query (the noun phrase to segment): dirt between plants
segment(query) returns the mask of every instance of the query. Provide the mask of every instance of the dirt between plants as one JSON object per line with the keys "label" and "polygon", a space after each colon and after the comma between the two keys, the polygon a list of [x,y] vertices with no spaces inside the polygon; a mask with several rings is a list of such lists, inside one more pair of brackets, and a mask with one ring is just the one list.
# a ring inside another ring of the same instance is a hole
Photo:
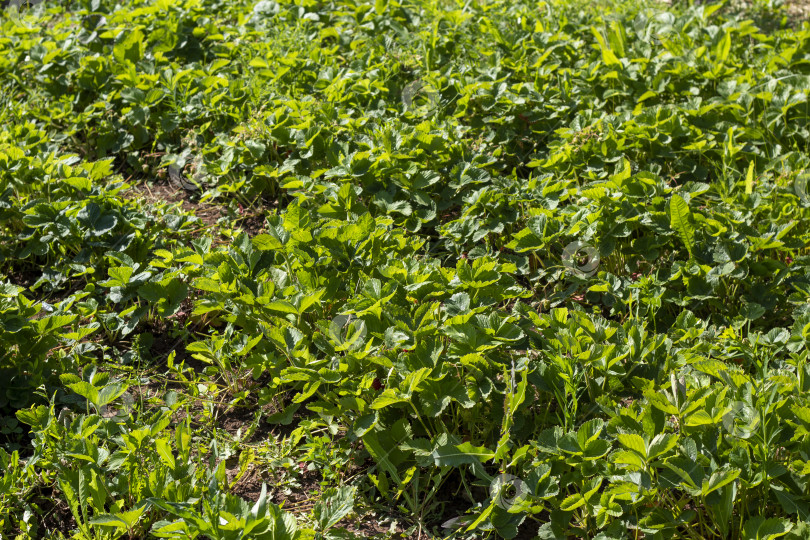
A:
{"label": "dirt between plants", "polygon": [[174,185],[169,180],[159,180],[151,184],[144,182],[138,182],[123,196],[143,199],[147,203],[151,204],[164,203],[180,203],[182,209],[193,214],[201,220],[205,228],[213,228],[224,213],[222,206],[195,201],[193,192]]}
{"label": "dirt between plants", "polygon": [[59,497],[60,493],[56,490],[51,488],[43,488],[39,494],[35,496],[30,504],[38,506],[43,511],[41,515],[41,521],[37,524],[36,534],[40,537],[44,537],[46,533],[51,533],[60,532],[68,534],[77,528],[77,524],[68,505]]}
{"label": "dirt between plants", "polygon": [[[787,13],[792,19],[788,24],[799,26],[805,21],[810,14],[810,0],[784,0],[783,3],[786,9]],[[754,6],[755,2],[754,0],[733,0],[732,5],[744,6],[749,9]]]}
{"label": "dirt between plants", "polygon": [[[128,191],[123,194],[128,197],[141,199],[148,204],[168,203],[179,204],[181,209],[192,214],[201,220],[202,226],[191,234],[196,237],[200,236],[205,232],[217,238],[216,229],[218,221],[222,218],[228,216],[228,210],[223,206],[218,204],[201,202],[196,199],[197,192],[187,190],[177,186],[168,180],[156,180],[151,184],[145,181],[139,182]],[[237,215],[233,220],[235,227],[242,230],[252,237],[262,232],[265,226],[265,216],[268,211],[278,207],[278,201],[271,201],[264,199],[260,199],[251,208],[243,208],[241,204],[238,205]]]}

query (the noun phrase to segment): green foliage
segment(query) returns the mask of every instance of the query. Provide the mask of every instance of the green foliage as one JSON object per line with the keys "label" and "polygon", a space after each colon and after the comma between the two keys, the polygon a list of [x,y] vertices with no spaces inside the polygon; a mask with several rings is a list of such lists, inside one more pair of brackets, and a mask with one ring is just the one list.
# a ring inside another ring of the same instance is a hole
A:
{"label": "green foliage", "polygon": [[[81,0],[4,10],[0,20],[0,437],[0,537],[288,539],[384,536],[591,538],[805,538],[809,524],[810,386],[810,237],[807,187],[810,26],[792,27],[758,3],[746,13],[720,3],[584,2],[325,1]],[[61,510],[65,531],[44,518]]]}

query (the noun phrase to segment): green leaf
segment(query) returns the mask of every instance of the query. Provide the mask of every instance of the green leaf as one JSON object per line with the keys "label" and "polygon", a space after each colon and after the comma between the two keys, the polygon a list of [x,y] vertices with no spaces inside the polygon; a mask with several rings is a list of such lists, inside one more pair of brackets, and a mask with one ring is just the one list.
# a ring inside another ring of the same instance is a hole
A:
{"label": "green leaf", "polygon": [[636,452],[625,450],[619,450],[610,455],[613,463],[619,465],[628,465],[637,470],[642,470],[645,466],[645,459]]}
{"label": "green leaf", "polygon": [[267,487],[266,483],[262,483],[262,488],[259,497],[254,505],[251,509],[251,513],[254,518],[259,518],[264,517],[267,511]]}
{"label": "green leaf", "polygon": [[745,193],[750,195],[753,191],[755,162],[752,160],[749,165],[746,176],[745,183]]}
{"label": "green leaf", "polygon": [[669,207],[670,221],[670,226],[678,235],[686,247],[690,256],[693,257],[694,236],[695,234],[692,216],[688,205],[684,199],[675,193],[671,198]]}
{"label": "green leaf", "polygon": [[171,444],[167,439],[157,439],[155,442],[158,455],[163,462],[173,471],[176,467],[176,463],[172,449]]}
{"label": "green leaf", "polygon": [[[402,482],[396,467],[389,457],[392,452],[385,450],[379,440],[377,433],[370,431],[365,434],[362,439],[367,450],[372,457],[390,477],[394,480],[396,484],[401,484]],[[407,442],[403,439],[402,443]]]}
{"label": "green leaf", "polygon": [[789,520],[778,518],[767,518],[756,516],[748,519],[743,527],[742,538],[746,540],[769,540],[784,536],[793,528],[793,524]]}
{"label": "green leaf", "polygon": [[705,496],[733,481],[740,475],[740,470],[726,470],[724,471],[717,471],[712,474],[709,479],[704,480],[701,489],[703,496]]}
{"label": "green leaf", "polygon": [[448,466],[453,467],[457,467],[463,464],[471,464],[484,463],[493,457],[496,454],[484,447],[475,447],[468,441],[458,445],[448,444],[437,446],[432,453],[435,465],[441,467]]}
{"label": "green leaf", "polygon": [[121,266],[117,267],[112,267],[108,269],[108,273],[111,278],[105,282],[101,282],[100,285],[110,287],[118,286],[125,287],[129,284],[129,280],[135,270],[131,267],[127,266]]}
{"label": "green leaf", "polygon": [[107,405],[122,395],[127,389],[126,385],[118,383],[110,384],[103,387],[97,394],[97,399],[94,403],[100,407]]}
{"label": "green leaf", "polygon": [[354,500],[357,488],[353,486],[345,486],[340,488],[331,488],[325,491],[322,501],[315,505],[314,512],[321,531],[324,532],[336,525],[339,521],[345,517],[353,510]]}
{"label": "green leaf", "polygon": [[647,460],[647,455],[646,444],[644,440],[640,435],[634,434],[620,433],[616,437],[620,444],[626,448],[635,452],[644,459]]}
{"label": "green leaf", "polygon": [[718,62],[722,63],[726,62],[729,56],[731,48],[731,31],[725,31],[722,38],[718,40],[718,42],[715,48],[715,56]]}
{"label": "green leaf", "polygon": [[40,430],[46,425],[50,416],[50,411],[47,407],[40,405],[27,410],[18,410],[15,414],[19,421],[27,425],[29,425],[35,430]]}
{"label": "green leaf", "polygon": [[284,246],[279,240],[278,238],[268,234],[263,233],[253,237],[252,242],[255,248],[261,251],[279,250],[283,250]]}
{"label": "green leaf", "polygon": [[761,317],[765,314],[767,310],[761,305],[755,302],[744,302],[742,307],[740,309],[739,314],[745,319],[751,321],[755,320]]}
{"label": "green leaf", "polygon": [[209,292],[219,293],[221,291],[219,282],[207,277],[201,277],[196,279],[192,282],[192,286],[197,289],[204,291]]}
{"label": "green leaf", "polygon": [[560,509],[566,512],[572,511],[586,504],[586,499],[582,495],[577,493],[569,496],[564,499],[560,505]]}
{"label": "green leaf", "polygon": [[109,527],[115,527],[126,531],[128,527],[126,522],[121,518],[114,515],[108,514],[103,514],[103,515],[93,518],[90,521],[91,524]]}
{"label": "green leaf", "polygon": [[312,242],[312,236],[310,232],[311,220],[307,209],[300,206],[297,202],[293,202],[287,208],[284,217],[284,221],[283,225],[285,230],[289,231],[293,239],[302,242]]}
{"label": "green leaf", "polygon": [[133,30],[128,30],[121,33],[123,37],[113,48],[113,55],[117,61],[121,63],[128,62],[136,63],[143,58],[144,48],[146,42],[144,34],[138,29]]}
{"label": "green leaf", "polygon": [[151,282],[144,284],[137,289],[137,292],[140,297],[150,303],[156,304],[165,297],[165,288],[158,283]]}
{"label": "green leaf", "polygon": [[400,394],[394,389],[386,389],[371,403],[370,408],[375,410],[380,409],[399,403],[404,403],[408,402],[408,397]]}
{"label": "green leaf", "polygon": [[298,309],[294,305],[287,301],[281,300],[277,300],[268,303],[263,307],[268,310],[273,311],[280,313],[293,314],[298,315]]}
{"label": "green leaf", "polygon": [[591,27],[592,34],[596,39],[602,54],[602,60],[605,65],[610,66],[621,66],[620,60],[616,57],[615,53],[611,50],[605,42],[605,40],[600,31],[595,27]]}
{"label": "green leaf", "polygon": [[586,449],[591,442],[598,438],[602,431],[604,423],[601,419],[592,419],[581,426],[577,432],[577,441],[581,449]]}
{"label": "green leaf", "polygon": [[795,496],[791,494],[784,488],[775,484],[771,484],[771,489],[775,494],[785,512],[789,514],[797,514],[800,520],[807,522],[810,517],[810,507],[807,503],[807,496]]}
{"label": "green leaf", "polygon": [[46,334],[55,329],[60,328],[73,323],[78,318],[77,315],[55,315],[47,317],[36,320],[35,322],[37,330],[40,334]]}
{"label": "green leaf", "polygon": [[289,425],[293,421],[295,412],[300,408],[301,404],[299,403],[292,403],[281,411],[274,413],[267,418],[267,422],[273,424]]}
{"label": "green leaf", "polygon": [[88,191],[92,189],[92,182],[89,178],[83,177],[68,177],[61,181],[79,190]]}
{"label": "green leaf", "polygon": [[105,526],[113,526],[125,530],[132,530],[149,507],[148,503],[144,502],[135,508],[125,512],[120,512],[113,515],[105,514],[92,519],[89,521],[93,524]]}
{"label": "green leaf", "polygon": [[91,229],[95,236],[99,236],[113,229],[118,223],[117,217],[111,213],[103,213],[98,204],[91,202],[84,206],[77,215],[77,219],[85,226]]}
{"label": "green leaf", "polygon": [[86,381],[81,381],[67,385],[69,389],[84,398],[92,404],[98,404],[99,398],[99,394],[98,389],[88,382]]}
{"label": "green leaf", "polygon": [[677,444],[678,439],[677,435],[671,434],[658,434],[651,441],[648,448],[648,459],[651,460],[672,450]]}

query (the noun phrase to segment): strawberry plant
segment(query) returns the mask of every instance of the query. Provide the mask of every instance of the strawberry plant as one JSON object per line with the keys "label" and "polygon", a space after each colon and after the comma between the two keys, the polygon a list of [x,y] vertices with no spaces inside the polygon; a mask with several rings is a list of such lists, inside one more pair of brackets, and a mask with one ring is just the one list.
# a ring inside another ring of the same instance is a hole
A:
{"label": "strawberry plant", "polygon": [[488,3],[427,0],[236,0],[72,0],[56,2],[12,2],[0,11],[0,494],[0,535],[18,538],[443,538],[760,539],[808,537],[810,457],[810,253],[808,181],[810,26],[794,14],[800,2],[517,1]]}

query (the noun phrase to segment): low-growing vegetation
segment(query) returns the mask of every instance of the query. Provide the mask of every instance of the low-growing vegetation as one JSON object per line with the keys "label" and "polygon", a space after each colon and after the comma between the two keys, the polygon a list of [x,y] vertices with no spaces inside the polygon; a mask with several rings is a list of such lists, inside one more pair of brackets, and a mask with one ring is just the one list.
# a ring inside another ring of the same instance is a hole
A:
{"label": "low-growing vegetation", "polygon": [[779,1],[727,2],[457,0],[49,0],[9,3],[0,22],[0,538],[117,538],[297,539],[397,538],[800,539],[810,536],[810,226],[810,100],[810,25]]}

